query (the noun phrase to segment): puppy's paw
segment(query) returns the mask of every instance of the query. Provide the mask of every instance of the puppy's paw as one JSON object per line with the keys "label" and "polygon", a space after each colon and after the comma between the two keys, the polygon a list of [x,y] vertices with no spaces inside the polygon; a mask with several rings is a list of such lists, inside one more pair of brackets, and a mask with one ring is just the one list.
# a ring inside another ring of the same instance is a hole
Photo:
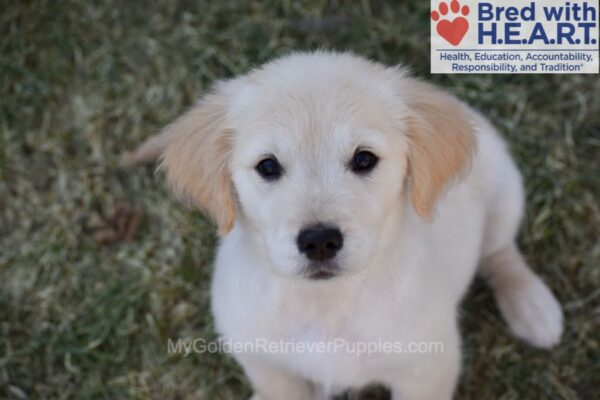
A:
{"label": "puppy's paw", "polygon": [[496,292],[497,301],[501,312],[514,335],[535,347],[547,349],[555,345],[559,342],[563,329],[563,315],[560,305],[550,289],[536,276],[514,287],[505,287]]}

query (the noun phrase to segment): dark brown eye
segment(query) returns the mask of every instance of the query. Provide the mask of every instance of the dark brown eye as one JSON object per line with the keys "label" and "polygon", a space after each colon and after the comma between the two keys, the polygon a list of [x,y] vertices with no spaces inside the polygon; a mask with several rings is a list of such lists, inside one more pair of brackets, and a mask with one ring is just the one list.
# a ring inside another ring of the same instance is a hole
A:
{"label": "dark brown eye", "polygon": [[377,156],[370,152],[365,150],[363,150],[355,153],[351,162],[351,167],[354,172],[358,174],[365,174],[371,172],[377,164],[379,160]]}
{"label": "dark brown eye", "polygon": [[281,176],[282,170],[281,166],[275,157],[271,157],[262,160],[257,164],[255,168],[258,173],[262,177],[266,180],[270,181],[278,179]]}

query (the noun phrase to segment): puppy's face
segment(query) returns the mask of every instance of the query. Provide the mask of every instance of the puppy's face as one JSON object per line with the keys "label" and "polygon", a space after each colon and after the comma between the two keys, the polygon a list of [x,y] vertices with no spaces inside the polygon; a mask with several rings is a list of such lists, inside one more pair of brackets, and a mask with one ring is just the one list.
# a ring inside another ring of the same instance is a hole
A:
{"label": "puppy's face", "polygon": [[368,265],[377,249],[386,220],[394,215],[399,208],[407,161],[407,144],[402,135],[396,133],[402,123],[396,125],[392,106],[379,92],[359,81],[315,79],[310,82],[283,80],[248,86],[234,103],[232,111],[233,128],[236,133],[233,143],[230,169],[244,219],[255,232],[260,245],[265,249],[274,268],[282,274],[323,279],[357,270]]}
{"label": "puppy's face", "polygon": [[[213,215],[224,232],[230,229],[235,219],[249,229],[256,245],[266,254],[274,271],[283,275],[312,279],[326,279],[368,268],[379,251],[383,251],[385,233],[390,223],[396,223],[406,197],[403,192],[411,190],[416,211],[425,216],[430,213],[436,198],[446,181],[459,171],[468,158],[472,139],[465,122],[451,123],[460,113],[447,95],[403,77],[399,72],[349,56],[316,54],[311,56],[298,55],[279,60],[241,79],[227,83],[171,127],[177,137],[164,153],[163,164],[169,181],[180,192]],[[458,135],[431,132],[441,124],[444,129],[457,129]],[[448,101],[454,115],[439,113]],[[430,122],[424,112],[430,112],[438,121]]]}

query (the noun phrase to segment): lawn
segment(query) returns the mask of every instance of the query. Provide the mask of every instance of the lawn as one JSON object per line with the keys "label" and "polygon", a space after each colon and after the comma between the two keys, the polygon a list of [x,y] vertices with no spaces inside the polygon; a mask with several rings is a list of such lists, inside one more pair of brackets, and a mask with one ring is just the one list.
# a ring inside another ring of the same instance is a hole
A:
{"label": "lawn", "polygon": [[294,49],[346,49],[389,64],[402,63],[410,66],[417,75],[432,80],[481,110],[504,132],[526,179],[528,207],[519,242],[529,262],[558,295],[566,315],[566,330],[561,344],[550,352],[535,350],[511,338],[487,289],[477,281],[463,303],[464,369],[457,399],[592,399],[600,393],[600,82],[598,75],[429,75],[429,2],[425,1],[215,1],[5,1],[0,5],[0,398],[74,398],[243,399],[251,393],[247,382],[237,364],[224,355],[169,355],[166,340],[187,337],[215,338],[209,307],[208,289],[216,237],[214,226],[197,212],[188,210],[171,199],[151,166],[126,170],[118,168],[119,155],[156,132],[190,105],[214,80],[240,74],[263,62]]}

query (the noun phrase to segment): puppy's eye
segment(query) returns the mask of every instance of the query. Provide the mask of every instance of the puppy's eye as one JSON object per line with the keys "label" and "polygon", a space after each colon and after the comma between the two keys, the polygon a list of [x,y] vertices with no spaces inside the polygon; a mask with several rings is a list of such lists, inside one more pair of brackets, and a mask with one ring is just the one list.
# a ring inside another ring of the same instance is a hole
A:
{"label": "puppy's eye", "polygon": [[365,174],[369,172],[374,169],[380,159],[377,156],[370,152],[365,150],[355,152],[351,164],[351,168],[355,173],[360,174]]}
{"label": "puppy's eye", "polygon": [[281,175],[282,171],[282,167],[281,166],[275,157],[271,157],[262,160],[256,165],[255,169],[264,179],[269,181],[278,179]]}

